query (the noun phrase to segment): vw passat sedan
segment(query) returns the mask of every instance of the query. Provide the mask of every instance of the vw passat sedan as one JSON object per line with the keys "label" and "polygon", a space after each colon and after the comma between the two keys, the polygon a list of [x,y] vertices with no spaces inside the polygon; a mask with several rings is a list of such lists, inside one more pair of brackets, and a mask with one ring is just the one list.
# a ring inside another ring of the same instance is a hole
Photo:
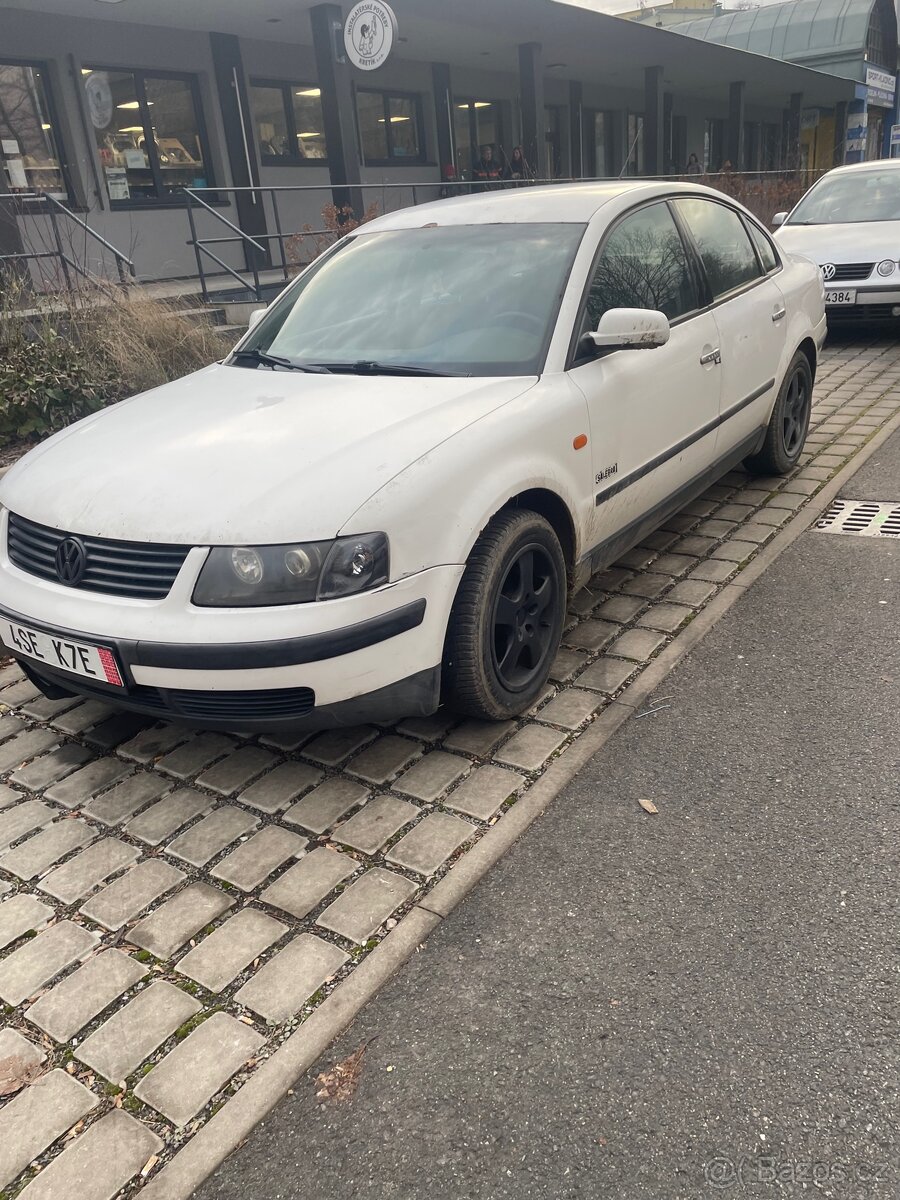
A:
{"label": "vw passat sedan", "polygon": [[0,484],[0,638],[46,695],[91,694],[139,711],[221,728],[320,726],[430,713],[442,697],[459,711],[494,720],[525,711],[541,692],[560,640],[567,594],[737,463],[768,473],[790,470],[804,447],[817,356],[825,331],[821,278],[812,264],[779,251],[752,216],[714,192],[695,186],[616,182],[516,190],[437,203],[384,216],[347,236],[292,283],[225,361],[85,419],[31,451]]}
{"label": "vw passat sedan", "polygon": [[825,289],[825,302],[829,315],[838,318],[890,319],[900,316],[900,161],[887,160],[838,168],[827,173],[810,189],[790,213],[776,213],[777,241],[781,249],[809,257],[821,267]]}

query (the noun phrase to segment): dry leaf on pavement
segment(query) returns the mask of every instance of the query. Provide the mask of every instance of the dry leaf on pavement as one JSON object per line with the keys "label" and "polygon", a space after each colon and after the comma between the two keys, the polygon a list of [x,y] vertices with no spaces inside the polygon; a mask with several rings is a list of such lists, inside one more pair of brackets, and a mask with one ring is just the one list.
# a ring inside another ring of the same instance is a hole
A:
{"label": "dry leaf on pavement", "polygon": [[356,1051],[334,1065],[330,1071],[320,1073],[316,1080],[317,1089],[316,1098],[321,1101],[347,1102],[352,1099],[357,1089],[363,1061],[368,1042],[362,1044]]}
{"label": "dry leaf on pavement", "polygon": [[642,809],[646,812],[652,814],[657,814],[659,811],[657,807],[648,799],[640,798],[638,802]]}
{"label": "dry leaf on pavement", "polygon": [[8,1096],[20,1090],[35,1079],[43,1072],[40,1064],[30,1063],[20,1055],[12,1055],[0,1061],[0,1097]]}

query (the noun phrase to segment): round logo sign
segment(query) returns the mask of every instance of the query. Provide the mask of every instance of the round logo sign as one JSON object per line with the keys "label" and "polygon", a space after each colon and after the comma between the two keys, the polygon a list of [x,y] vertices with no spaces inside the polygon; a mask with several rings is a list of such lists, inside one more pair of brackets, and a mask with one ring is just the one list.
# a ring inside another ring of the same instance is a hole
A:
{"label": "round logo sign", "polygon": [[347,17],[344,28],[344,43],[348,60],[360,70],[369,71],[377,69],[387,60],[397,36],[397,24],[395,15],[389,5],[378,0],[361,0],[351,10]]}
{"label": "round logo sign", "polygon": [[107,74],[103,72],[92,72],[85,80],[85,88],[88,107],[92,124],[98,130],[106,129],[111,124],[114,108],[112,93]]}

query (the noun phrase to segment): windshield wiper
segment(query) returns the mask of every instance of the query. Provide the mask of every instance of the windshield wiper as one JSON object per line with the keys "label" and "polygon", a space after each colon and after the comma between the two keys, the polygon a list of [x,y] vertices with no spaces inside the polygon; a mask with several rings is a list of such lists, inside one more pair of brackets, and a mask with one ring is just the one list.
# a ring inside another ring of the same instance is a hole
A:
{"label": "windshield wiper", "polygon": [[467,373],[442,371],[419,366],[401,364],[387,363],[371,360],[360,360],[353,362],[333,362],[317,365],[333,373],[344,373],[364,375],[387,375],[435,377],[466,376]]}
{"label": "windshield wiper", "polygon": [[254,348],[233,351],[232,359],[239,361],[254,362],[265,366],[276,367],[310,373],[330,373],[328,368],[324,365],[303,363],[283,357],[269,354],[258,349]]}

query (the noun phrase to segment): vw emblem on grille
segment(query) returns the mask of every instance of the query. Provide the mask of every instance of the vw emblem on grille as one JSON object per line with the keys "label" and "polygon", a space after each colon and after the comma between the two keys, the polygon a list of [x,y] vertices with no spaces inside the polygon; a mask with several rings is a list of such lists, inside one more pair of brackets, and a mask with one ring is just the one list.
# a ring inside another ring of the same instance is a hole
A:
{"label": "vw emblem on grille", "polygon": [[60,582],[72,586],[77,586],[83,579],[87,565],[87,557],[84,545],[77,537],[67,537],[59,543],[55,555],[55,563],[57,575]]}
{"label": "vw emblem on grille", "polygon": [[836,266],[830,262],[822,266],[822,273],[825,281],[829,281],[834,279],[836,272]]}

